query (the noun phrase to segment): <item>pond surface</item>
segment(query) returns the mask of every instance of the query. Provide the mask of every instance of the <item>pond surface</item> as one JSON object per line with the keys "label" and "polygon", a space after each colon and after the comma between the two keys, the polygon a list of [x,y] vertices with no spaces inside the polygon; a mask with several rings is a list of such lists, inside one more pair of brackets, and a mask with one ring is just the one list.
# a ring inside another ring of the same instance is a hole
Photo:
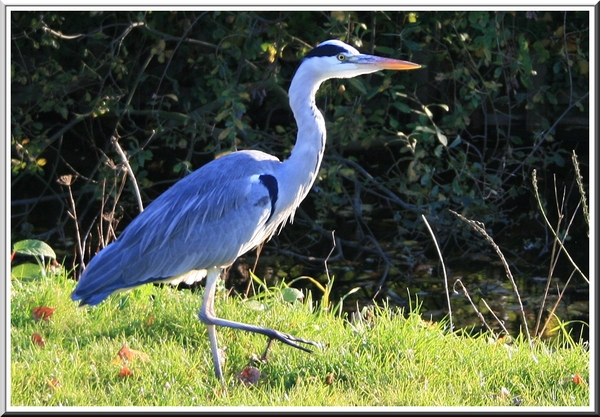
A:
{"label": "pond surface", "polygon": [[[448,294],[449,294],[454,329],[463,329],[470,333],[491,330],[499,336],[508,333],[513,337],[525,332],[524,317],[530,335],[541,334],[543,339],[556,338],[559,322],[565,323],[575,341],[588,341],[589,301],[589,285],[575,275],[560,298],[557,291],[564,289],[566,279],[553,278],[547,293],[547,277],[512,272],[519,296],[501,264],[489,262],[469,263],[468,269],[463,265],[446,267],[448,276],[448,293],[445,285],[443,273],[436,265],[421,265],[404,279],[391,273],[382,283],[380,274],[370,270],[357,271],[351,266],[329,265],[329,276],[335,278],[330,299],[335,306],[344,297],[342,308],[349,316],[375,303],[404,309],[405,314],[417,305],[424,320],[443,321],[449,325]],[[285,268],[260,267],[265,264],[274,265],[279,261],[262,258],[257,269],[257,275],[273,286],[282,278],[286,283],[304,274],[317,279],[324,286],[327,282],[327,274],[314,274],[302,267]],[[226,285],[243,294],[248,287],[247,268],[252,268],[255,259],[243,258],[242,262],[233,265]],[[306,279],[293,286],[310,290],[314,301],[321,301],[322,291]],[[525,313],[521,312],[521,304]]]}

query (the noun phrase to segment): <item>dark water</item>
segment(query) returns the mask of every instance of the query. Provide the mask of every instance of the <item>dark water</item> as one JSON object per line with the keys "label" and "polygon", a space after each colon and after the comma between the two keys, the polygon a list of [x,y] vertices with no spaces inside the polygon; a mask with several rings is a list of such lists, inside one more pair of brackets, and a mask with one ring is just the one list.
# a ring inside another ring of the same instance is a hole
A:
{"label": "dark water", "polygon": [[[546,295],[547,277],[532,274],[512,272],[517,291],[508,278],[503,266],[490,263],[474,264],[467,269],[461,265],[447,268],[450,303],[453,328],[473,333],[491,331],[500,336],[508,334],[514,338],[526,331],[532,336],[538,335],[545,340],[555,338],[558,333],[555,329],[561,321],[576,341],[588,341],[589,301],[589,285],[580,277],[574,275],[561,298],[557,292],[565,288],[566,277],[556,277],[552,279],[550,287]],[[437,265],[425,265],[411,274],[397,275],[390,274],[383,282],[377,271],[366,270],[358,271],[352,266],[334,265],[328,267],[329,279],[334,278],[330,300],[334,307],[344,298],[341,307],[348,317],[368,306],[376,304],[402,308],[406,314],[417,306],[424,320],[443,321],[449,326],[448,298],[443,274]],[[306,274],[318,280],[324,287],[327,283],[328,275],[297,266],[286,267],[276,260],[262,258],[258,265],[256,273],[262,279],[266,279],[269,285],[275,285],[283,279],[288,282],[301,275]],[[248,288],[247,269],[253,267],[253,260],[246,258],[241,262],[234,264],[227,280],[227,285],[243,295]],[[303,280],[294,285],[311,291],[313,300],[321,301],[322,291],[307,280]],[[279,267],[262,267],[259,265],[280,265]]]}
{"label": "dark water", "polygon": [[[588,340],[588,327],[581,322],[587,322],[589,315],[589,291],[587,284],[568,287],[563,295],[559,298],[557,287],[563,288],[564,284],[558,279],[553,279],[546,295],[547,278],[536,276],[514,276],[516,288],[507,277],[505,270],[501,267],[491,266],[484,269],[474,270],[452,270],[448,280],[448,291],[442,275],[432,275],[425,273],[404,282],[398,281],[386,288],[380,298],[386,297],[390,305],[407,306],[420,305],[419,310],[424,319],[434,321],[443,320],[449,325],[451,311],[453,329],[464,329],[473,333],[488,330],[500,335],[507,333],[514,337],[527,331],[531,335],[539,335],[543,338],[555,338],[559,320],[565,322],[574,340]],[[356,300],[360,303],[366,300]]]}

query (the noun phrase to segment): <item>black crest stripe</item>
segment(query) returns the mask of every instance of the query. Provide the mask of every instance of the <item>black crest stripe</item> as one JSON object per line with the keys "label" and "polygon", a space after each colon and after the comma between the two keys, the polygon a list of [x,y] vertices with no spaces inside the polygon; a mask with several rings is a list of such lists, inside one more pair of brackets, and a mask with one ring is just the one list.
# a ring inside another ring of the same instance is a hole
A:
{"label": "black crest stripe", "polygon": [[327,45],[321,45],[316,47],[306,54],[305,58],[317,57],[330,56],[335,56],[340,53],[349,52],[344,48],[340,46],[336,45],[325,44]]}

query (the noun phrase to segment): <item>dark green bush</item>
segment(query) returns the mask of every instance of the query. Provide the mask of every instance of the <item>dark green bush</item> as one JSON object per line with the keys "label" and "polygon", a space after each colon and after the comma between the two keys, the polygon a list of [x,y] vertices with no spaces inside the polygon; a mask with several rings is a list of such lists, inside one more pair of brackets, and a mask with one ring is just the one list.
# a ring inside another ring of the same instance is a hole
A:
{"label": "dark green bush", "polygon": [[[438,240],[449,257],[488,250],[485,243],[474,240],[471,231],[448,212],[448,208],[485,223],[511,252],[533,241],[538,253],[549,243],[535,238],[545,233],[531,196],[531,171],[537,169],[550,199],[553,194],[552,176],[556,173],[574,191],[569,154],[576,148],[587,175],[588,136],[589,16],[586,11],[552,12],[465,11],[419,12],[278,12],[193,11],[159,12],[65,11],[57,12],[12,11],[11,20],[12,233],[15,239],[35,237],[56,242],[52,245],[77,264],[111,240],[139,210],[135,189],[113,139],[125,153],[145,205],[177,180],[221,153],[237,149],[261,149],[285,159],[295,142],[295,126],[285,94],[299,60],[315,44],[329,38],[340,38],[367,52],[420,62],[425,68],[405,73],[378,73],[354,79],[328,81],[321,89],[317,100],[328,122],[328,150],[316,187],[302,206],[295,223],[266,247],[302,256],[326,257],[331,247],[331,230],[335,230],[341,252],[347,260],[374,261],[381,273],[405,271],[435,255],[420,215],[424,213],[435,227]],[[580,195],[569,193],[573,210]]]}

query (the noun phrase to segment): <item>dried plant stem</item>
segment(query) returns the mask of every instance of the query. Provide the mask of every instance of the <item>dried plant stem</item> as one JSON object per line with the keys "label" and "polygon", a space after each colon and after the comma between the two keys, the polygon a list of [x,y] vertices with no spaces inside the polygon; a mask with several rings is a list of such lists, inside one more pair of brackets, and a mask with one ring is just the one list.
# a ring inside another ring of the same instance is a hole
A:
{"label": "dried plant stem", "polygon": [[588,226],[588,230],[587,235],[589,238],[589,226],[590,222],[589,217],[589,211],[587,203],[586,194],[583,185],[582,176],[579,168],[579,164],[577,156],[574,150],[573,151],[572,160],[575,170],[576,175],[576,179],[581,197],[581,202],[582,204],[584,217]]}
{"label": "dried plant stem", "polygon": [[444,281],[446,293],[448,308],[450,324],[450,330],[453,331],[454,329],[452,315],[452,311],[450,299],[447,274],[444,262],[441,251],[438,244],[434,233],[425,216],[422,215],[423,220],[429,231],[431,235],[439,257],[444,277]]}
{"label": "dried plant stem", "polygon": [[527,319],[520,295],[518,289],[507,262],[502,252],[490,235],[486,231],[483,223],[465,218],[464,216],[452,210],[449,211],[470,225],[475,230],[481,234],[492,246],[498,255],[505,269],[506,274],[514,289],[523,319],[523,324],[525,328],[525,332],[530,346],[533,346],[527,323]]}
{"label": "dried plant stem", "polygon": [[67,210],[68,215],[74,220],[75,227],[76,233],[77,251],[83,265],[83,247],[79,227],[79,223],[77,217],[76,206],[72,191],[71,186],[74,180],[72,175],[64,175],[57,180],[60,184],[66,186],[68,190],[70,199],[71,210]]}
{"label": "dried plant stem", "polygon": [[497,316],[485,300],[485,299],[482,298],[481,300],[484,304],[488,310],[492,314],[499,324],[503,330],[507,335],[510,334],[509,332],[504,325],[504,322],[497,317]]}
{"label": "dried plant stem", "polygon": [[[539,309],[534,335],[539,336],[543,334],[558,304],[562,298],[562,296],[575,271],[570,276],[562,292],[559,290],[559,297],[556,303],[546,321],[541,331],[538,331],[542,321],[542,315],[545,310],[545,304],[547,299],[555,269],[562,249],[558,248],[558,239],[553,239],[552,250],[550,261],[550,268],[548,274],[547,282],[541,306]],[[555,177],[554,182],[554,191],[556,203],[556,208],[558,215],[556,230],[560,230],[563,218],[564,218],[565,198],[565,194],[563,190],[562,202],[559,205],[559,201]],[[562,240],[564,242],[567,237],[576,215],[581,204],[581,200],[580,200],[563,232],[564,236]]]}
{"label": "dried plant stem", "polygon": [[136,180],[135,175],[130,165],[127,157],[125,153],[118,142],[118,138],[116,136],[112,136],[111,141],[115,148],[117,152],[120,156],[124,165],[125,165],[127,172],[132,182],[135,191],[135,195],[137,200],[140,213],[143,212],[144,209],[140,191]]}
{"label": "dried plant stem", "polygon": [[[456,279],[454,285],[455,287],[457,283],[461,285],[461,287],[464,294],[467,298],[469,302],[470,302],[478,317],[482,322],[483,324],[494,337],[496,337],[493,330],[492,329],[487,323],[482,313],[480,312],[471,298],[467,290],[464,285],[460,279]],[[501,325],[505,331],[507,331],[506,330],[501,322],[500,323]],[[494,317],[496,317],[495,314]]]}
{"label": "dried plant stem", "polygon": [[551,310],[547,320],[545,321],[544,325],[540,331],[539,334],[540,335],[544,334],[548,325],[550,322],[552,317],[555,313],[555,312],[563,297],[565,291],[569,283],[575,272],[576,271],[573,271],[567,280],[567,281],[563,287],[562,291],[561,289],[557,287],[558,297]]}
{"label": "dried plant stem", "polygon": [[547,225],[551,231],[556,241],[561,247],[567,257],[573,266],[579,273],[584,280],[589,284],[589,280],[586,276],[577,265],[568,252],[564,246],[561,240],[552,226],[549,221],[543,208],[537,184],[537,178],[536,171],[534,168],[532,175],[532,182],[534,189],[536,199],[541,212]]}
{"label": "dried plant stem", "polygon": [[[538,309],[538,313],[534,335],[539,335],[538,331],[541,324],[542,316],[544,311],[545,303],[547,299],[550,288],[552,278],[554,274],[554,270],[559,258],[560,253],[560,249],[557,250],[557,239],[553,239],[552,248],[550,258],[550,265],[544,295],[542,299],[540,308]],[[560,230],[561,224],[564,217],[559,200],[556,185],[556,177],[554,177],[554,191],[556,203],[556,208],[558,215],[556,230]],[[564,206],[564,192],[563,194],[563,208]]]}

